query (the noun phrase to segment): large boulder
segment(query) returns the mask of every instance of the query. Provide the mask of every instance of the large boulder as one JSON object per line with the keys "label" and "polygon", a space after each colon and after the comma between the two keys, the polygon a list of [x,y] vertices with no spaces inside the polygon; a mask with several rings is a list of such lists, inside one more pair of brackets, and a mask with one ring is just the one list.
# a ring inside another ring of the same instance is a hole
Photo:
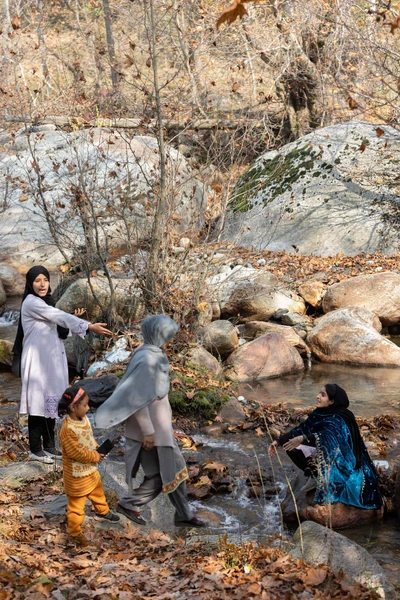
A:
{"label": "large boulder", "polygon": [[[108,281],[106,277],[92,277],[89,284],[87,279],[79,279],[74,281],[67,289],[56,304],[57,308],[72,314],[77,307],[85,307],[87,311],[83,318],[94,319],[101,313],[101,309],[93,294],[93,292],[102,306],[107,307],[110,300],[110,290]],[[141,292],[134,287],[132,280],[119,278],[114,278],[112,281],[114,286],[116,310],[119,315],[124,318],[137,319],[141,318],[144,314],[144,306]]]}
{"label": "large boulder", "polygon": [[[0,282],[3,286],[7,296],[18,296],[23,294],[25,287],[25,278],[13,267],[5,263],[0,263]],[[0,303],[1,306],[1,300]]]}
{"label": "large boulder", "polygon": [[232,353],[225,362],[225,374],[230,380],[243,381],[257,379],[277,377],[281,375],[298,371],[304,369],[304,364],[297,350],[281,335],[277,333],[270,333],[260,337],[255,340],[244,345],[239,348]]}
{"label": "large boulder", "polygon": [[338,309],[348,307],[355,306],[364,308],[376,314],[384,326],[390,326],[396,324],[400,321],[400,275],[396,273],[388,272],[381,273],[362,275],[339,282],[329,287],[324,296],[322,303],[322,308],[325,313]]}
{"label": "large boulder", "polygon": [[322,362],[347,363],[375,366],[400,367],[400,348],[392,342],[379,334],[381,324],[377,316],[364,308],[352,308],[340,309],[327,314],[317,320],[314,327],[307,337],[307,342],[313,354]]}
{"label": "large boulder", "polygon": [[336,573],[344,572],[348,580],[352,583],[358,582],[374,589],[380,597],[386,600],[396,600],[397,595],[395,590],[388,580],[382,568],[376,560],[362,547],[341,534],[334,532],[331,528],[325,527],[311,521],[306,521],[298,528],[291,541],[295,545],[291,552],[294,557],[302,560],[311,565],[316,567],[321,564],[327,565]]}
{"label": "large boulder", "polygon": [[392,127],[375,125],[364,122],[347,122],[319,129],[277,150],[270,151],[259,157],[239,179],[231,197],[223,234],[223,239],[232,240],[249,247],[266,248],[275,251],[285,250],[292,253],[294,248],[301,254],[333,255],[337,253],[351,254],[381,250],[389,254],[399,252],[399,233],[397,225],[391,224],[390,215],[395,213],[400,192],[400,183],[393,184],[393,173],[400,158],[400,131]]}
{"label": "large boulder", "polygon": [[239,265],[229,272],[220,273],[208,279],[207,283],[215,300],[219,304],[222,316],[226,318],[234,317],[241,322],[270,319],[278,309],[287,309],[292,312],[305,313],[305,304],[302,298],[293,291],[286,288],[280,284],[278,278],[268,271],[244,267]]}
{"label": "large boulder", "polygon": [[236,328],[230,321],[222,320],[217,320],[205,326],[198,334],[199,339],[206,350],[215,356],[220,357],[218,356],[227,357],[238,346],[239,342],[238,333]]}
{"label": "large boulder", "polygon": [[281,335],[302,354],[306,354],[308,350],[308,346],[292,327],[269,321],[268,322],[258,321],[250,321],[246,323],[238,326],[239,335],[248,342],[268,333],[278,333]]}
{"label": "large boulder", "polygon": [[205,349],[201,346],[195,346],[189,350],[186,359],[187,364],[192,365],[201,369],[204,369],[212,374],[218,378],[224,377],[223,369],[218,359]]}
{"label": "large boulder", "polygon": [[[85,243],[91,243],[95,253],[97,243],[119,249],[139,242],[150,235],[157,198],[154,190],[159,186],[160,158],[157,139],[147,136],[126,137],[107,129],[91,129],[71,132],[47,131],[27,134],[21,131],[10,148],[11,153],[0,160],[0,196],[6,198],[6,205],[0,216],[0,260],[4,260],[24,273],[34,264],[45,264],[49,270],[54,270],[73,254],[78,254]],[[177,234],[189,233],[202,224],[206,201],[203,184],[194,177],[184,155],[167,145],[167,174],[169,191],[168,204],[169,230]],[[96,232],[92,227],[95,222]]]}

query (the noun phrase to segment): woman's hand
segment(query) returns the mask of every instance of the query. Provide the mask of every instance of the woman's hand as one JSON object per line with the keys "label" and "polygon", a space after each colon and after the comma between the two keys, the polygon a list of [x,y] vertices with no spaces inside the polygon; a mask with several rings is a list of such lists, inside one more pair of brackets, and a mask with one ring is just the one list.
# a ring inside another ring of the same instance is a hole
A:
{"label": "woman's hand", "polygon": [[277,449],[278,443],[276,439],[275,441],[271,443],[268,449],[268,452],[269,456],[274,456],[274,455],[276,451],[276,447]]}
{"label": "woman's hand", "polygon": [[108,324],[106,323],[92,323],[88,325],[88,330],[98,335],[104,335],[111,336],[114,334],[109,330],[104,327]]}
{"label": "woman's hand", "polygon": [[145,435],[143,441],[143,449],[146,450],[151,450],[154,446],[154,434],[150,435]]}
{"label": "woman's hand", "polygon": [[283,449],[286,451],[290,451],[295,449],[304,442],[304,436],[300,435],[291,439],[283,445]]}
{"label": "woman's hand", "polygon": [[84,308],[77,308],[76,310],[75,308],[74,314],[75,316],[80,317],[86,312],[86,309]]}
{"label": "woman's hand", "polygon": [[104,454],[96,453],[98,454],[100,458],[98,462],[99,463],[100,463],[104,460],[105,456]]}

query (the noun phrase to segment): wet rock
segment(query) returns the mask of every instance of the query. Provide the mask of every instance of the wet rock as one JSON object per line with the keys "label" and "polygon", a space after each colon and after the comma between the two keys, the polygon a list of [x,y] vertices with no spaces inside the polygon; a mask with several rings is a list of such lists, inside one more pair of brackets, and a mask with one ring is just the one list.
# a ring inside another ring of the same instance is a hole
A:
{"label": "wet rock", "polygon": [[266,322],[262,321],[251,321],[238,326],[239,335],[247,341],[251,341],[261,336],[271,332],[278,333],[281,335],[302,354],[306,354],[308,350],[308,346],[299,335],[292,327],[271,322],[271,321]]}
{"label": "wet rock", "polygon": [[203,369],[205,369],[214,375],[218,378],[220,378],[224,376],[223,368],[217,358],[201,346],[197,346],[190,349],[187,355],[187,363],[192,364]]}
{"label": "wet rock", "polygon": [[326,285],[321,281],[316,280],[312,281],[308,281],[299,286],[298,291],[300,295],[307,303],[316,308],[320,308],[322,303],[322,299],[324,295],[326,289]]}
{"label": "wet rock", "polygon": [[394,325],[400,321],[400,275],[396,273],[388,272],[374,274],[362,275],[342,281],[329,287],[322,301],[322,308],[325,313],[341,308],[354,306],[364,308],[372,312],[377,315],[384,326]]}
{"label": "wet rock", "polygon": [[225,357],[231,353],[238,345],[238,338],[237,329],[229,321],[223,320],[217,320],[207,325],[199,332],[198,336],[204,347],[213,355]]}
{"label": "wet rock", "polygon": [[376,590],[380,597],[386,600],[396,600],[397,594],[393,587],[388,580],[381,566],[364,548],[342,535],[311,521],[305,521],[297,530],[291,541],[296,545],[291,551],[292,556],[303,560],[309,564],[315,566],[322,564],[328,565],[334,572],[339,573],[342,569],[351,583],[358,582],[366,585]]}
{"label": "wet rock", "polygon": [[[25,287],[25,277],[18,272],[14,267],[5,263],[0,263],[0,283],[2,285],[7,296],[22,295],[24,291]],[[0,294],[0,305],[2,304],[1,297],[1,291]]]}
{"label": "wet rock", "polygon": [[380,335],[381,324],[377,316],[363,308],[353,307],[337,310],[326,314],[315,322],[315,326],[308,335],[307,342],[313,354],[322,362],[362,364],[374,366],[400,366],[400,348],[391,341]]}
{"label": "wet rock", "polygon": [[242,381],[280,376],[286,373],[291,373],[304,369],[304,364],[297,350],[281,335],[277,333],[269,333],[254,340],[234,351],[225,362],[225,373],[228,378],[233,380]]}
{"label": "wet rock", "polygon": [[241,404],[238,399],[234,398],[230,398],[222,407],[218,414],[219,417],[225,422],[234,425],[236,425],[246,420],[246,416],[243,408]]}

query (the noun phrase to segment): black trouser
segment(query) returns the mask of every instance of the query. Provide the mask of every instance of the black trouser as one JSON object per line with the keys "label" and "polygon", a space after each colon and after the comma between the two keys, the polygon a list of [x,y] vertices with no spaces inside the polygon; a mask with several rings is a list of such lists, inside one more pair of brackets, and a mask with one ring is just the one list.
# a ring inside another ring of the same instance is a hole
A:
{"label": "black trouser", "polygon": [[[55,418],[47,418],[40,416],[28,415],[28,426],[29,446],[31,453],[38,453],[43,449],[46,451],[50,451],[55,448],[55,436],[54,432],[55,426]],[[43,441],[43,447],[41,446]]]}
{"label": "black trouser", "polygon": [[317,473],[317,468],[314,459],[310,457],[306,457],[302,451],[297,449],[291,451],[287,451],[287,454],[294,464],[303,471],[306,476],[311,477],[309,476],[316,477]]}

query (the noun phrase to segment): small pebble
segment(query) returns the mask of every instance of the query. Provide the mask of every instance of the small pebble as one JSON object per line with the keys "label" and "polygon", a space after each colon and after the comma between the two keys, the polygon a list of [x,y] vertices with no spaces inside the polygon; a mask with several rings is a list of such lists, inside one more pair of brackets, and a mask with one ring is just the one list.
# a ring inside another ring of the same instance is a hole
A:
{"label": "small pebble", "polygon": [[266,264],[266,260],[262,258],[262,259],[257,260],[257,265],[260,266],[265,266]]}

